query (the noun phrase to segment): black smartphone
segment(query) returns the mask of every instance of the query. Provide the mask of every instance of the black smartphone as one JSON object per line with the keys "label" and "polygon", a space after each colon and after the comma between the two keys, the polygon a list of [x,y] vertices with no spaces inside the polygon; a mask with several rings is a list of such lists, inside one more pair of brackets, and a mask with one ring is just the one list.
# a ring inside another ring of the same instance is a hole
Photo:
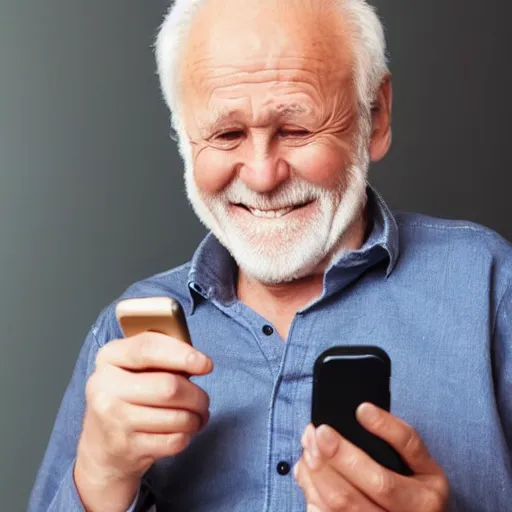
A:
{"label": "black smartphone", "polygon": [[312,423],[316,427],[326,423],[348,440],[363,450],[381,465],[400,474],[409,476],[413,474],[396,450],[383,440],[363,428],[356,418],[356,410],[361,403],[369,402],[387,411],[390,411],[390,392],[391,362],[389,356],[383,349],[373,346],[341,346],[331,348],[321,354],[315,362],[313,376]]}

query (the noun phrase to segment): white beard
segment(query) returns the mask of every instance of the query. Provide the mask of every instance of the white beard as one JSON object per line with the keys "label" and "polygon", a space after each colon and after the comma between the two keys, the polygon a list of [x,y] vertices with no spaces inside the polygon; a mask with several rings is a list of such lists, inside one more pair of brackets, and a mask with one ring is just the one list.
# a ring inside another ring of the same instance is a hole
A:
{"label": "white beard", "polygon": [[[262,283],[273,284],[292,281],[311,274],[316,271],[321,263],[326,262],[328,266],[338,259],[344,250],[340,243],[351,226],[362,213],[366,199],[366,182],[369,160],[360,139],[358,146],[359,165],[353,165],[337,188],[329,190],[292,177],[270,194],[259,194],[250,189],[237,177],[221,193],[207,197],[198,189],[194,177],[191,152],[180,149],[185,161],[185,179],[188,198],[195,212],[201,221],[229,251],[240,268],[249,276]],[[230,205],[240,203],[263,210],[278,209],[284,206],[303,204],[313,199],[315,207],[312,215],[303,222],[288,216],[267,220],[246,214],[233,219],[227,210]]]}

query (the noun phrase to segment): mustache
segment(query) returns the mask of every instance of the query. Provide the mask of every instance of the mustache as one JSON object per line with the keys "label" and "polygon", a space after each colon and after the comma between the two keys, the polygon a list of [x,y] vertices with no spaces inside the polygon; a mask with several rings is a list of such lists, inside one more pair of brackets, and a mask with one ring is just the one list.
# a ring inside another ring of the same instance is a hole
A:
{"label": "mustache", "polygon": [[216,198],[234,204],[240,204],[262,210],[276,210],[294,206],[305,205],[323,197],[328,194],[327,190],[319,186],[308,183],[297,179],[283,183],[269,193],[258,193],[248,187],[244,182],[237,178],[230,183]]}

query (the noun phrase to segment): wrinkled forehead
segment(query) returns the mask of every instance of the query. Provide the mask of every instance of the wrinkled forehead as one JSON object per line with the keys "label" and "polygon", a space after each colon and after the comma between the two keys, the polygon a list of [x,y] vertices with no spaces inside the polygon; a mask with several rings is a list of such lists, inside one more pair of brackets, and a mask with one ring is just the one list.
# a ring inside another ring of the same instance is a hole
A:
{"label": "wrinkled forehead", "polygon": [[257,2],[253,0],[209,0],[204,6],[193,21],[182,55],[180,81],[186,87],[196,87],[201,85],[211,73],[219,74],[236,72],[249,73],[265,69],[269,70],[278,69],[303,71],[315,76],[318,81],[338,79],[344,82],[351,77],[354,67],[348,31],[337,12],[307,7],[299,0],[261,0]]}

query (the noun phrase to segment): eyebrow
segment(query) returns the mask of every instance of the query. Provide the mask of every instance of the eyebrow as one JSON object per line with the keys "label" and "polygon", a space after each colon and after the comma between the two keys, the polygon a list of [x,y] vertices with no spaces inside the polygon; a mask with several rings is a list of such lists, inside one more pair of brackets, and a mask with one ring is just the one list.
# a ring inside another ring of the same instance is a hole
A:
{"label": "eyebrow", "polygon": [[301,114],[309,112],[302,104],[294,103],[290,104],[280,104],[275,107],[274,111],[278,113],[280,116],[284,116],[292,114]]}
{"label": "eyebrow", "polygon": [[[270,119],[284,119],[288,117],[292,117],[296,115],[300,115],[308,113],[310,110],[301,104],[295,103],[289,104],[279,104],[269,109],[268,114],[265,112],[265,120]],[[213,127],[237,117],[240,112],[238,109],[233,109],[226,108],[211,112],[210,116],[205,120],[204,127]]]}

